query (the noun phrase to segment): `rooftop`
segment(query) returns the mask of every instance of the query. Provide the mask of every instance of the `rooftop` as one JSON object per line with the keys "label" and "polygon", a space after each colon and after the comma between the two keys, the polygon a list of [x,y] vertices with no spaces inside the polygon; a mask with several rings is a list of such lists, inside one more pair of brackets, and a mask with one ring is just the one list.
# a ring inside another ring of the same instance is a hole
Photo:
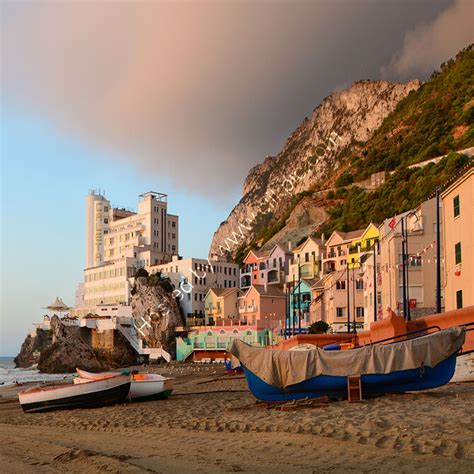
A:
{"label": "rooftop", "polygon": [[150,197],[155,200],[161,202],[167,202],[167,196],[166,194],[151,191],[138,195],[141,200],[147,199],[146,198]]}

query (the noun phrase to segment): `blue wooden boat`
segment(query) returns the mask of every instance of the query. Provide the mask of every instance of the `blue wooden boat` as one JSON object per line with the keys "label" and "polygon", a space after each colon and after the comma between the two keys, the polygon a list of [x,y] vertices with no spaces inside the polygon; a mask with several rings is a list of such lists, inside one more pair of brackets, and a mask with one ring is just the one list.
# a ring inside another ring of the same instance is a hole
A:
{"label": "blue wooden boat", "polygon": [[[383,370],[379,373],[360,373],[363,396],[422,390],[434,388],[448,383],[453,376],[456,366],[456,356],[461,347],[464,340],[464,332],[458,328],[454,328],[460,330],[460,336],[457,341],[447,347],[447,354],[443,357],[443,350],[438,351],[438,361],[430,366],[422,362],[416,367],[411,367],[404,370],[391,371],[387,373]],[[271,357],[268,349],[251,348],[251,355],[247,365],[240,358],[247,381],[249,389],[255,397],[263,401],[281,402],[286,401],[327,396],[331,398],[347,398],[348,388],[348,376],[356,374],[348,366],[346,375],[328,375],[323,373],[313,377],[308,378],[297,383],[284,386],[278,383],[270,383],[264,380],[247,366],[250,365],[260,368],[265,366],[266,362],[258,364],[259,350],[262,357],[262,361],[275,360],[275,356]],[[338,354],[350,357],[351,351],[357,360],[358,349],[351,349],[347,351],[330,350],[326,351],[320,350],[313,350],[315,357],[324,352],[324,360],[331,362],[331,357],[337,358]],[[371,350],[381,352],[389,350],[398,350],[397,345],[407,344],[407,340],[383,345],[376,346]],[[275,355],[279,362],[274,364],[270,373],[278,372],[282,364],[281,359],[285,357],[284,353]],[[431,357],[430,352],[430,339],[435,334],[422,336],[426,341],[427,357]],[[292,365],[284,362],[284,371]],[[358,352],[366,356],[368,350]],[[418,345],[417,358],[420,353],[420,346]],[[401,349],[411,350],[410,346]],[[408,360],[412,355],[408,353]],[[291,351],[279,351],[290,353]],[[340,366],[336,371],[340,371]]]}

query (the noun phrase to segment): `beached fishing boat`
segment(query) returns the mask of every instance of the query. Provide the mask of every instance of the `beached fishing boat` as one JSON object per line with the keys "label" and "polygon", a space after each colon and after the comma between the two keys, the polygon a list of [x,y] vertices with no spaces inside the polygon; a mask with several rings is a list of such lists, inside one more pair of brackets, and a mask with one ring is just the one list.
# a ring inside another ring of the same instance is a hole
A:
{"label": "beached fishing boat", "polygon": [[102,380],[92,381],[82,384],[67,384],[63,385],[42,387],[37,386],[18,393],[21,408],[26,412],[46,411],[46,410],[96,407],[116,403],[125,402],[128,397],[130,389],[131,381],[129,376],[119,374]]}
{"label": "beached fishing boat", "polygon": [[[132,373],[130,375],[131,379],[130,394],[132,401],[140,401],[161,399],[169,397],[171,395],[173,388],[173,379],[164,377],[158,374],[140,373]],[[113,377],[121,373],[113,372],[91,373],[80,369],[76,369],[78,377],[74,379],[74,383],[78,384],[93,380],[101,380]],[[130,373],[130,371],[126,371],[126,373]]]}
{"label": "beached fishing boat", "polygon": [[234,340],[230,353],[238,359],[243,367],[250,391],[256,398],[266,401],[284,401],[325,396],[333,398],[348,398],[348,377],[359,376],[363,395],[369,395],[429,389],[443,385],[449,382],[454,373],[456,365],[456,357],[464,342],[466,328],[456,327],[430,334],[388,344],[377,344],[346,350],[325,350],[317,348],[304,351],[290,351],[252,347],[240,340]]}

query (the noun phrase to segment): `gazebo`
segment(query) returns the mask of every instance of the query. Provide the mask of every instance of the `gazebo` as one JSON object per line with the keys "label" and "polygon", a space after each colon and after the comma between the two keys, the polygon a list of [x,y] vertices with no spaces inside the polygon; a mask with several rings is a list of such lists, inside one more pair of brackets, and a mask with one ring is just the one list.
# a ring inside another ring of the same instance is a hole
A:
{"label": "gazebo", "polygon": [[59,312],[60,317],[61,317],[61,313],[69,310],[70,308],[65,304],[61,298],[56,297],[55,301],[49,305],[45,308],[51,311]]}

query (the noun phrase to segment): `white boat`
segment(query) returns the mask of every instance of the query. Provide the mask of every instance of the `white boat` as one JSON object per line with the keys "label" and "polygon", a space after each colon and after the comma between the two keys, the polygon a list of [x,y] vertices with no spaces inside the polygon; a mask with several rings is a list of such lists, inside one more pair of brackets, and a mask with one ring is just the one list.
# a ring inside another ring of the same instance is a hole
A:
{"label": "white boat", "polygon": [[[164,377],[158,374],[140,373],[131,373],[131,379],[130,396],[133,401],[141,401],[167,398],[172,393],[173,387],[173,379]],[[74,383],[78,384],[93,380],[102,380],[117,376],[118,373],[114,372],[90,373],[77,368],[76,370],[79,377],[74,379]]]}
{"label": "white boat", "polygon": [[474,382],[474,351],[457,357],[456,363],[456,367],[454,375],[450,382],[456,383],[461,382]]}
{"label": "white boat", "polygon": [[37,386],[18,393],[21,408],[26,412],[30,412],[83,407],[96,407],[116,403],[125,402],[129,396],[131,381],[130,376],[126,375],[117,374],[112,377],[105,378],[100,380],[90,380],[89,383],[79,384],[69,384],[43,387]]}

